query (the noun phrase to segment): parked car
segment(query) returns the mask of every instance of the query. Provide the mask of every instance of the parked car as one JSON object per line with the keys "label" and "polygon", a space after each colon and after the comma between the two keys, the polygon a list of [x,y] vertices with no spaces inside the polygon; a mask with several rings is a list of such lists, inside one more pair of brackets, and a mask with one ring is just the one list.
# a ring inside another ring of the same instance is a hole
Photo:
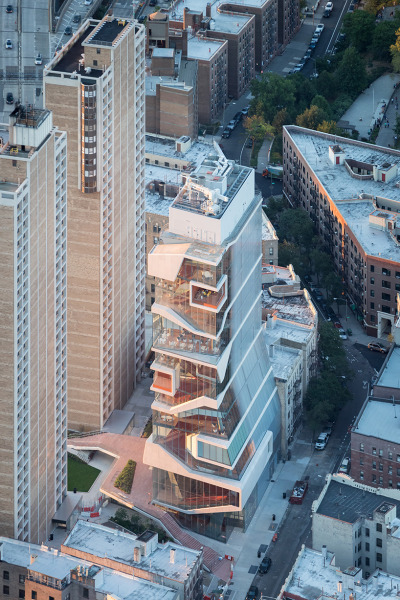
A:
{"label": "parked car", "polygon": [[258,570],[260,574],[266,574],[268,571],[272,563],[271,559],[267,556],[264,556],[263,560],[261,562]]}
{"label": "parked car", "polygon": [[254,585],[251,585],[249,589],[246,596],[246,600],[254,600],[258,598],[259,592],[258,587]]}
{"label": "parked car", "polygon": [[329,422],[324,426],[322,434],[323,433],[328,435],[328,437],[332,434],[333,430],[333,422]]}
{"label": "parked car", "polygon": [[13,94],[14,93],[8,92],[6,96],[6,103],[8,104],[12,104],[14,103],[14,99]]}
{"label": "parked car", "polygon": [[80,23],[81,19],[81,15],[79,14],[75,14],[72,20],[73,23]]}
{"label": "parked car", "polygon": [[331,11],[329,10],[324,10],[323,15],[324,18],[329,18],[331,15]]}
{"label": "parked car", "polygon": [[315,445],[315,449],[318,450],[324,450],[327,444],[329,437],[327,433],[321,433],[318,437],[316,442]]}
{"label": "parked car", "polygon": [[346,457],[347,458],[344,458],[339,468],[339,473],[343,473],[348,474],[350,471],[350,458]]}
{"label": "parked car", "polygon": [[6,7],[6,13],[13,13],[13,6],[9,4]]}
{"label": "parked car", "polygon": [[7,39],[5,44],[5,48],[8,49],[12,49],[13,47],[12,41],[9,39]]}
{"label": "parked car", "polygon": [[92,4],[92,0],[84,0],[84,5],[88,6]]}
{"label": "parked car", "polygon": [[369,350],[378,352],[386,354],[387,352],[388,354],[388,348],[377,342],[372,342],[368,344],[368,348]]}
{"label": "parked car", "polygon": [[252,148],[253,146],[253,139],[252,137],[248,137],[246,145],[247,148]]}
{"label": "parked car", "polygon": [[247,116],[250,108],[249,104],[248,106],[244,107],[241,112],[243,116]]}
{"label": "parked car", "polygon": [[306,52],[303,58],[303,61],[306,61],[311,57],[312,51],[309,47]]}
{"label": "parked car", "polygon": [[71,26],[67,26],[64,31],[64,35],[72,35],[72,28]]}
{"label": "parked car", "polygon": [[240,111],[235,114],[233,119],[237,124],[242,120],[243,116],[242,112]]}
{"label": "parked car", "polygon": [[156,6],[157,2],[157,0],[150,0],[149,5],[151,7],[152,7]]}
{"label": "parked car", "polygon": [[235,120],[231,119],[233,120],[230,120],[226,127],[226,129],[230,129],[228,130],[233,131],[235,128],[237,124]]}
{"label": "parked car", "polygon": [[325,26],[322,24],[318,24],[316,28],[314,33],[320,35],[321,35],[322,31],[323,31]]}
{"label": "parked car", "polygon": [[142,24],[145,23],[145,22],[147,18],[145,15],[142,15],[138,17],[138,22]]}
{"label": "parked car", "polygon": [[347,340],[348,338],[348,337],[344,329],[340,329],[339,332],[339,337],[343,340]]}
{"label": "parked car", "polygon": [[226,128],[222,133],[222,138],[229,138],[231,135],[231,129]]}
{"label": "parked car", "polygon": [[325,6],[325,10],[329,10],[332,11],[333,9],[333,3],[332,1],[328,1]]}
{"label": "parked car", "polygon": [[354,4],[351,4],[348,9],[349,14],[350,13],[353,13],[354,11]]}
{"label": "parked car", "polygon": [[42,65],[43,61],[42,56],[40,53],[35,57],[34,63],[35,61],[35,65]]}
{"label": "parked car", "polygon": [[334,327],[340,330],[341,329],[343,329],[342,324],[341,325],[340,321],[336,320],[334,323]]}

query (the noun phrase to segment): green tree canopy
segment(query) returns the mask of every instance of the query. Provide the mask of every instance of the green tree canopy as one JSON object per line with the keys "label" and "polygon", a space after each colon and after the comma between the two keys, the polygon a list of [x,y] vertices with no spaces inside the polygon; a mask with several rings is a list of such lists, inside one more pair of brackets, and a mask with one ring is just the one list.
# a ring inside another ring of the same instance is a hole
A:
{"label": "green tree canopy", "polygon": [[319,76],[316,81],[316,85],[318,93],[328,99],[333,99],[336,97],[337,91],[334,75],[326,70],[322,70],[319,72]]}
{"label": "green tree canopy", "polygon": [[330,104],[326,98],[322,95],[320,94],[316,94],[311,101],[311,106],[316,106],[322,110],[324,114],[326,120],[330,120],[332,116],[332,112]]}
{"label": "green tree canopy", "polygon": [[376,25],[373,33],[372,44],[373,54],[375,59],[390,62],[391,58],[390,46],[395,44],[396,40],[396,29],[393,21],[384,21]]}
{"label": "green tree canopy", "polygon": [[285,108],[292,114],[295,106],[295,86],[291,78],[286,78],[274,73],[267,73],[260,79],[254,79],[251,83],[251,92],[257,99],[254,108],[256,114],[263,116],[266,122],[272,122],[278,110]]}
{"label": "green tree canopy", "polygon": [[365,11],[358,10],[356,11],[345,15],[343,23],[343,28],[347,38],[351,45],[359,52],[365,52],[371,43],[375,26],[375,16]]}
{"label": "green tree canopy", "polygon": [[346,49],[335,73],[335,78],[338,89],[343,93],[347,94],[353,98],[355,97],[365,89],[367,81],[367,77],[365,65],[356,48],[352,46]]}
{"label": "green tree canopy", "polygon": [[343,135],[343,130],[339,128],[334,120],[329,120],[331,121],[324,120],[318,127],[317,129],[318,131],[327,133],[335,135]]}
{"label": "green tree canopy", "polygon": [[310,218],[306,212],[299,208],[294,209],[290,209],[281,214],[279,221],[279,237],[283,240],[285,239],[303,248],[309,248],[312,242],[314,233],[313,228],[313,224]]}
{"label": "green tree canopy", "polygon": [[246,117],[243,124],[246,131],[249,136],[254,140],[261,141],[267,136],[272,136],[274,132],[274,128],[268,123],[264,119],[261,115],[254,115],[250,117]]}
{"label": "green tree canopy", "polygon": [[318,125],[320,125],[324,119],[326,115],[322,109],[315,105],[311,105],[310,108],[306,109],[303,113],[298,115],[296,119],[296,124],[300,126],[315,130],[317,129]]}

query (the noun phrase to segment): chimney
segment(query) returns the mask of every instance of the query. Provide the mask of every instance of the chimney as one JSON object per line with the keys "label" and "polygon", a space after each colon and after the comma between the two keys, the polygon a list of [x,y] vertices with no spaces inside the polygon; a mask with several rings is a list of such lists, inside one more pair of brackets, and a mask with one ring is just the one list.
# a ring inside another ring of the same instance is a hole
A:
{"label": "chimney", "polygon": [[211,17],[211,3],[207,3],[206,8],[206,15],[207,17]]}
{"label": "chimney", "polygon": [[343,586],[342,585],[342,581],[338,581],[337,584],[337,591],[340,593],[342,593]]}
{"label": "chimney", "polygon": [[30,564],[32,565],[37,557],[37,555],[31,554],[30,557]]}
{"label": "chimney", "polygon": [[269,347],[269,357],[272,358],[274,357],[274,346],[272,343]]}
{"label": "chimney", "polygon": [[141,548],[139,547],[134,547],[134,562],[139,563],[141,562]]}
{"label": "chimney", "polygon": [[170,552],[170,563],[173,564],[175,563],[175,549],[171,549]]}
{"label": "chimney", "polygon": [[189,12],[189,8],[187,7],[184,8],[183,21],[183,29],[185,30],[187,27],[187,20],[188,16],[187,13]]}
{"label": "chimney", "polygon": [[182,59],[187,59],[188,49],[188,30],[186,29],[185,28],[182,32]]}

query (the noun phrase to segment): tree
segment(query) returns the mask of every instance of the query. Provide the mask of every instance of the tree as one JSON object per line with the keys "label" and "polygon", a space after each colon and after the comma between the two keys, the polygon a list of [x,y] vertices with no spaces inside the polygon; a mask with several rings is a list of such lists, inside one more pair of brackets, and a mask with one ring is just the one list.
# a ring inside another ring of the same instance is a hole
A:
{"label": "tree", "polygon": [[400,72],[400,28],[396,30],[395,35],[395,43],[390,46],[390,51],[392,58],[392,64],[393,68],[396,72]]}
{"label": "tree", "polygon": [[328,99],[334,99],[337,94],[337,90],[334,75],[326,70],[321,70],[321,73],[318,69],[319,76],[316,82],[316,85],[318,93]]}
{"label": "tree", "polygon": [[338,331],[331,322],[322,322],[319,328],[320,339],[319,340],[319,348],[324,370],[333,373],[337,376],[347,376],[349,373],[349,369],[346,356],[343,348],[343,344]]}
{"label": "tree", "polygon": [[313,238],[313,224],[310,218],[306,212],[299,208],[294,209],[289,209],[282,213],[279,219],[279,234],[281,239],[291,242],[303,248],[309,248]]}
{"label": "tree", "polygon": [[396,40],[396,32],[394,24],[392,21],[384,21],[376,25],[373,33],[372,46],[374,59],[390,62],[391,58],[390,46],[395,44]]}
{"label": "tree", "polygon": [[330,256],[326,252],[322,251],[318,248],[314,248],[310,253],[310,259],[313,266],[313,270],[316,274],[318,283],[320,282],[320,279],[326,277],[332,270],[332,262]]}
{"label": "tree", "polygon": [[325,120],[318,126],[317,131],[323,132],[335,135],[343,135],[343,130],[338,127],[337,126],[336,122],[332,120],[330,121]]}
{"label": "tree", "polygon": [[277,134],[281,133],[283,126],[291,123],[291,120],[289,116],[288,112],[286,108],[283,108],[276,113],[274,118],[272,122],[272,124]]}
{"label": "tree", "polygon": [[324,111],[316,105],[312,105],[301,114],[298,115],[296,119],[296,124],[299,126],[304,127],[315,130],[321,124],[325,117]]}
{"label": "tree", "polygon": [[244,123],[244,127],[249,137],[251,137],[253,141],[262,141],[267,136],[272,136],[274,132],[273,127],[268,123],[266,123],[263,117],[257,115],[253,115],[253,116],[245,118]]}
{"label": "tree", "polygon": [[343,286],[340,277],[336,273],[331,270],[331,271],[324,276],[323,281],[323,285],[327,292],[327,298],[329,305],[334,298],[338,298],[342,296]]}
{"label": "tree", "polygon": [[263,75],[261,79],[254,79],[251,83],[251,91],[256,100],[254,104],[254,109],[256,114],[263,116],[265,121],[271,123],[279,110],[285,108],[292,114],[295,103],[295,86],[293,82],[290,78],[286,78],[274,73],[268,73]]}
{"label": "tree", "polygon": [[367,81],[367,76],[364,62],[355,48],[356,47],[348,47],[344,53],[335,74],[336,83],[341,92],[347,94],[353,98],[357,96],[361,91],[365,89]]}
{"label": "tree", "polygon": [[359,52],[364,52],[370,46],[374,31],[375,25],[375,16],[365,11],[358,11],[346,14],[343,23],[343,29],[350,44]]}
{"label": "tree", "polygon": [[332,116],[331,106],[327,99],[322,95],[320,94],[316,94],[311,101],[311,106],[317,106],[323,111],[325,119],[329,120]]}

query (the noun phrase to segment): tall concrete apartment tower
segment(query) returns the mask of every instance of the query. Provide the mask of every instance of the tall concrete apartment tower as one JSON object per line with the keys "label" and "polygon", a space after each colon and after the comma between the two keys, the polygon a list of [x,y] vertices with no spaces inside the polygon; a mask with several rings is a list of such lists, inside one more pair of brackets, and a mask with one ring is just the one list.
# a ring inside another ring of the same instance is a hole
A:
{"label": "tall concrete apartment tower", "polygon": [[4,535],[36,544],[48,539],[52,517],[66,495],[66,445],[67,437],[66,378],[66,178],[67,158],[66,135],[53,127],[50,111],[19,106],[10,114],[9,132],[2,132],[0,148],[0,430],[0,531]]}
{"label": "tall concrete apartment tower", "polygon": [[107,16],[101,22],[87,20],[44,71],[45,105],[53,111],[55,123],[67,133],[68,163],[68,270],[67,285],[68,307],[67,330],[68,378],[68,425],[70,429],[99,430],[114,409],[122,408],[131,395],[141,371],[144,355],[145,273],[144,177],[145,95],[145,28],[136,23]]}
{"label": "tall concrete apartment tower", "polygon": [[246,529],[264,493],[276,465],[280,446],[280,405],[271,366],[262,334],[261,319],[261,199],[254,192],[254,170],[228,161],[215,143],[213,152],[189,175],[184,175],[184,185],[169,210],[169,228],[148,256],[148,270],[156,279],[155,302],[152,306],[153,317],[154,380],[151,388],[155,393],[153,407],[153,432],[145,447],[144,462],[153,467],[153,501],[173,513],[182,524],[207,536],[226,541],[233,526]]}

